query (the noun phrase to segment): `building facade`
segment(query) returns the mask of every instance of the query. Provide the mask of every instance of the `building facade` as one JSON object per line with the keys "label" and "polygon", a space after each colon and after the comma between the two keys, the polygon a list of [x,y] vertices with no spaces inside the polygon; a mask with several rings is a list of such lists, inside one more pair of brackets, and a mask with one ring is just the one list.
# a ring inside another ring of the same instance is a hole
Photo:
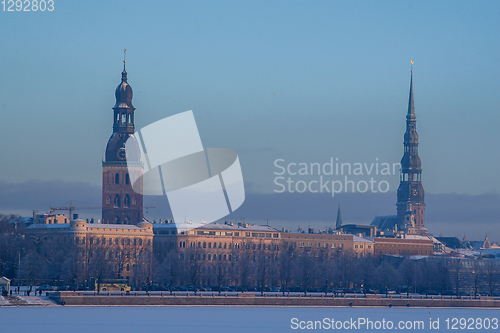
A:
{"label": "building facade", "polygon": [[33,224],[27,227],[25,231],[26,238],[45,252],[49,249],[62,251],[67,256],[73,256],[73,262],[80,272],[85,271],[89,278],[119,278],[131,281],[143,274],[147,274],[151,267],[153,236],[152,223],[142,222],[136,225],[124,225],[89,223],[85,220],[75,219],[68,223],[42,224]]}
{"label": "building facade", "polygon": [[429,239],[417,239],[413,238],[409,239],[403,238],[389,238],[376,237],[374,240],[374,254],[379,256],[384,255],[411,256],[432,256],[434,248],[434,242]]}

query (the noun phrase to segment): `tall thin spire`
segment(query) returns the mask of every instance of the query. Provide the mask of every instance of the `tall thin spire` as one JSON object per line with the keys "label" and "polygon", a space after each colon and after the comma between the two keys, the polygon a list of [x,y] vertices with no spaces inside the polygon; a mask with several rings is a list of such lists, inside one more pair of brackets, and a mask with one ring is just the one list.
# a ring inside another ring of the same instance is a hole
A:
{"label": "tall thin spire", "polygon": [[413,66],[414,62],[412,60],[411,62],[411,70],[410,89],[409,97],[408,112],[407,119],[412,119],[416,118],[415,111],[414,103],[413,86]]}
{"label": "tall thin spire", "polygon": [[336,224],[336,228],[337,230],[341,228],[342,226],[342,219],[341,215],[340,204],[338,206],[338,210]]}

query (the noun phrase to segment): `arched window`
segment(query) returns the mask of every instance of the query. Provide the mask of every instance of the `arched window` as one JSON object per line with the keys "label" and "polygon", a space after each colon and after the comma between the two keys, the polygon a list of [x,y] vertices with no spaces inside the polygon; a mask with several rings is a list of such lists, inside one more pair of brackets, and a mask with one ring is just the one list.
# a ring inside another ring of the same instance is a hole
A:
{"label": "arched window", "polygon": [[130,184],[130,178],[128,172],[125,177],[125,184]]}
{"label": "arched window", "polygon": [[130,207],[130,196],[127,194],[124,199],[124,207],[128,207],[126,208]]}
{"label": "arched window", "polygon": [[127,215],[124,219],[123,224],[128,224],[126,225],[130,224],[130,219]]}
{"label": "arched window", "polygon": [[114,220],[114,224],[119,224],[120,223],[120,219],[117,215]]}
{"label": "arched window", "polygon": [[139,238],[139,244],[141,247],[143,243],[142,238]]}
{"label": "arched window", "polygon": [[114,206],[115,208],[119,208],[120,206],[120,196],[117,194],[116,193],[114,200]]}
{"label": "arched window", "polygon": [[110,196],[107,196],[106,200],[106,204],[109,204],[107,205],[111,204],[111,200]]}
{"label": "arched window", "polygon": [[115,176],[115,184],[119,184],[120,178],[119,173],[116,173]]}

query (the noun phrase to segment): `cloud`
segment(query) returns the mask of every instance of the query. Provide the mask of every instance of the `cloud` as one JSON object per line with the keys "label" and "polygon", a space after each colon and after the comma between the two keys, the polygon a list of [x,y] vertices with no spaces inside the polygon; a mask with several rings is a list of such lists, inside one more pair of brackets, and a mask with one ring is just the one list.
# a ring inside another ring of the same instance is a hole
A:
{"label": "cloud", "polygon": [[[70,182],[59,180],[42,181],[38,180],[30,180],[20,183],[9,183],[4,181],[0,181],[0,212],[24,215],[33,210],[44,212],[48,211],[51,206],[66,206],[68,201],[73,200],[75,206],[77,201],[86,206],[101,206],[101,187],[84,182]],[[92,214],[95,216],[102,214],[99,209]]]}

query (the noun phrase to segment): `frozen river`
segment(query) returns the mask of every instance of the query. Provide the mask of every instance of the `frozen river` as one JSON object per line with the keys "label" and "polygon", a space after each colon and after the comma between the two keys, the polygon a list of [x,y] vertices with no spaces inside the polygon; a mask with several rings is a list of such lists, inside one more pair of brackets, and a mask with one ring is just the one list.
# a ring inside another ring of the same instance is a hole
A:
{"label": "frozen river", "polygon": [[65,307],[58,306],[44,307],[5,307],[0,307],[0,332],[17,333],[35,332],[46,333],[68,332],[73,333],[87,332],[98,333],[102,332],[113,333],[168,333],[172,332],[195,333],[232,332],[236,333],[251,332],[285,332],[312,331],[308,327],[321,331],[387,332],[391,330],[395,332],[411,331],[416,332],[430,332],[463,331],[488,332],[499,331],[500,310],[494,309],[379,308],[267,307],[186,307],[181,306],[167,307]]}

